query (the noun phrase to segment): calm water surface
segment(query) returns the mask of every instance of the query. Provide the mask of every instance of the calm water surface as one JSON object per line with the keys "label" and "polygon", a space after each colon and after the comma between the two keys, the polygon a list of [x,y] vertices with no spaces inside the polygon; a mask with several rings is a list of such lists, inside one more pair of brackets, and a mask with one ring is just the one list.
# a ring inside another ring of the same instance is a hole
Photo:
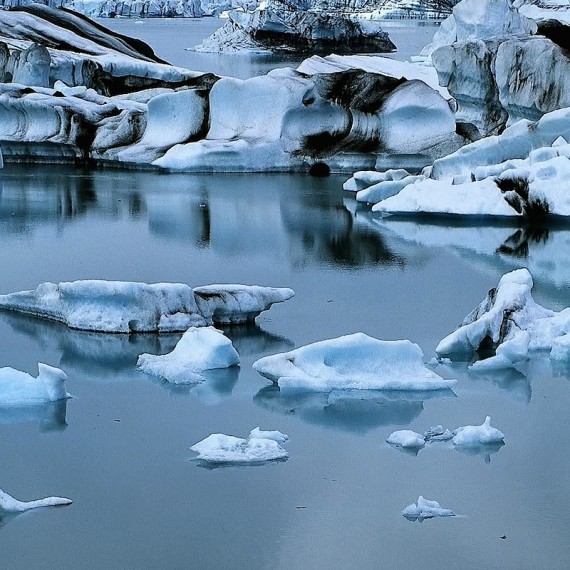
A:
{"label": "calm water surface", "polygon": [[[0,293],[32,288],[40,282],[96,278],[142,281],[180,281],[196,286],[220,281],[294,287],[297,297],[259,317],[257,326],[227,330],[242,358],[241,370],[220,374],[195,387],[169,387],[135,370],[138,353],[171,351],[179,336],[85,334],[40,320],[0,313],[1,364],[35,373],[38,360],[61,367],[69,374],[68,388],[74,397],[64,404],[22,410],[0,409],[0,488],[23,500],[54,494],[72,497],[74,504],[68,508],[39,510],[0,520],[3,569],[338,569],[355,568],[567,569],[570,556],[570,515],[565,506],[570,496],[570,445],[566,427],[570,397],[570,373],[539,360],[523,371],[476,378],[459,365],[451,374],[459,379],[454,396],[380,394],[283,397],[250,367],[257,358],[322,339],[359,331],[384,339],[408,338],[419,343],[429,360],[439,339],[451,331],[508,269],[529,264],[537,280],[537,300],[554,307],[569,305],[568,231],[564,229],[530,233],[503,227],[475,228],[433,226],[377,220],[357,210],[341,189],[340,177],[319,180],[299,175],[168,175],[7,165],[0,178]],[[205,469],[190,460],[189,446],[214,432],[246,436],[257,425],[289,433],[289,461],[257,467]],[[423,430],[439,423],[451,428],[482,422],[487,413],[507,436],[504,448],[465,456],[444,444],[428,447],[414,457],[391,448],[383,440],[396,428]],[[412,524],[401,516],[401,510],[422,494],[464,516]]]}

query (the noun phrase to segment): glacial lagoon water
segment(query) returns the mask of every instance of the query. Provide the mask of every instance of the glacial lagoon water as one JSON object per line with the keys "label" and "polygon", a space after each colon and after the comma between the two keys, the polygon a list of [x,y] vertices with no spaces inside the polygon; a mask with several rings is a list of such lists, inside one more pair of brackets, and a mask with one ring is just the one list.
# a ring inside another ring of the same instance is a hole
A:
{"label": "glacial lagoon water", "polygon": [[[34,373],[38,361],[61,367],[69,374],[68,389],[74,397],[64,403],[29,409],[0,409],[0,487],[21,500],[61,494],[75,500],[71,507],[33,511],[0,520],[0,544],[3,568],[10,569],[307,569],[443,568],[521,570],[567,568],[569,558],[570,440],[567,435],[570,373],[543,360],[533,361],[528,370],[478,378],[459,366],[452,373],[459,381],[452,395],[380,393],[283,396],[250,367],[258,357],[359,330],[381,339],[411,338],[430,359],[437,342],[460,322],[507,270],[528,265],[535,276],[537,301],[555,308],[570,305],[569,229],[532,231],[510,227],[455,227],[376,219],[358,208],[341,189],[342,177],[317,179],[302,175],[165,175],[152,172],[84,171],[66,167],[7,165],[0,177],[0,293],[32,288],[41,282],[96,278],[142,281],[180,281],[194,285],[233,282],[293,287],[297,297],[262,314],[257,325],[226,330],[241,356],[241,369],[222,373],[197,386],[174,387],[142,374],[134,368],[138,353],[167,353],[179,335],[98,335],[71,331],[58,324],[0,312],[1,364]],[[289,433],[289,461],[252,467],[202,468],[191,460],[190,446],[213,432],[245,436],[255,426]],[[423,430],[440,423],[449,428],[482,422],[487,414],[506,436],[506,446],[466,455],[439,443],[412,455],[392,449],[384,440],[395,429]],[[409,523],[400,512],[422,494],[463,516]]]}
{"label": "glacial lagoon water", "polygon": [[[453,395],[379,393],[283,396],[250,367],[257,358],[323,339],[359,331],[384,339],[408,338],[418,343],[429,360],[435,347],[509,270],[527,265],[535,277],[537,301],[557,309],[570,305],[570,229],[437,224],[381,220],[360,209],[340,187],[344,177],[317,179],[302,175],[165,175],[154,172],[86,171],[65,167],[7,165],[0,175],[0,293],[33,288],[40,282],[97,278],[153,282],[176,281],[196,285],[229,282],[293,287],[297,297],[262,314],[257,325],[226,330],[241,356],[241,368],[218,374],[199,386],[171,386],[144,375],[134,367],[139,353],[165,353],[172,349],[180,335],[97,335],[71,331],[62,325],[0,312],[1,364],[36,374],[37,361],[62,367],[68,374],[69,401],[24,409],[0,408],[0,488],[22,500],[56,494],[74,499],[71,507],[33,511],[14,517],[0,517],[1,567],[9,570],[170,569],[325,570],[350,568],[504,570],[567,569],[569,557],[570,440],[566,428],[570,398],[570,370],[539,359],[522,371],[479,377],[458,366],[451,374],[459,379]],[[151,42],[160,55],[181,66],[246,77],[303,59],[221,56],[183,51],[219,26],[216,20],[113,21],[103,23]],[[213,432],[244,436],[255,426],[287,432],[289,461],[262,466],[204,469],[191,460],[190,446]],[[466,455],[439,443],[411,456],[391,448],[384,440],[396,428],[423,431],[438,423],[450,428],[482,422],[487,414],[506,435],[506,446]],[[411,524],[400,512],[422,494],[463,516]],[[401,50],[392,56],[406,59],[428,42],[434,29],[395,25],[389,31]]]}

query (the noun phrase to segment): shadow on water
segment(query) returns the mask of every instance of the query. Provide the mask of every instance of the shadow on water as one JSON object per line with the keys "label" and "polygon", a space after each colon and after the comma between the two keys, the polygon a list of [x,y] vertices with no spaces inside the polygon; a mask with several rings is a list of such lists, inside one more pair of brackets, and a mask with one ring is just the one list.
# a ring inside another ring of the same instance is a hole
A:
{"label": "shadow on water", "polygon": [[40,432],[63,431],[68,425],[66,421],[67,401],[65,398],[54,402],[27,406],[0,406],[0,425],[26,423],[37,423]]}
{"label": "shadow on water", "polygon": [[409,424],[423,412],[423,401],[430,398],[455,397],[454,391],[450,390],[412,392],[359,390],[335,390],[329,393],[300,391],[282,391],[274,384],[261,389],[254,397],[254,401],[257,405],[277,413],[296,416],[304,422],[324,427],[362,434],[381,426],[403,426]]}

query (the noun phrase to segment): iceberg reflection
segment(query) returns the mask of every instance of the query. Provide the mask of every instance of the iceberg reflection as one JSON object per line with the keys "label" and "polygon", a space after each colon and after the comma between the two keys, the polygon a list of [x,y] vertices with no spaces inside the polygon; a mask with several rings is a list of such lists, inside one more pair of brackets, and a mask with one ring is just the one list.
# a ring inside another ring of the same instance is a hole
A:
{"label": "iceberg reflection", "polygon": [[58,431],[62,431],[67,427],[66,418],[67,399],[62,399],[56,401],[27,406],[0,406],[0,425],[26,423],[37,423],[41,432]]}

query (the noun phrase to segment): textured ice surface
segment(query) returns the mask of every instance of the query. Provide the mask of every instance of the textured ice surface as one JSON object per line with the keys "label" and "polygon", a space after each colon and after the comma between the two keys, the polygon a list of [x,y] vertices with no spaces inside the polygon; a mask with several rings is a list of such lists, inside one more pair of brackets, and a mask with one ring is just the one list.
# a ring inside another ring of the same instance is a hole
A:
{"label": "textured ice surface", "polygon": [[420,434],[410,430],[400,430],[392,433],[386,440],[389,444],[403,448],[418,449],[424,447],[426,441],[424,437]]}
{"label": "textured ice surface", "polygon": [[[260,431],[253,430],[255,434],[246,439],[223,434],[213,434],[189,448],[198,454],[197,459],[207,463],[220,464],[230,463],[241,464],[255,464],[288,458],[288,453],[274,438],[276,432],[271,432],[271,437],[259,437]],[[285,434],[280,435],[286,438]]]}
{"label": "textured ice surface", "polygon": [[402,512],[403,516],[412,521],[418,520],[420,521],[424,519],[438,517],[446,517],[455,516],[455,513],[451,509],[442,508],[440,504],[437,501],[424,499],[424,497],[420,495],[416,503],[413,503],[407,507]]}
{"label": "textured ice surface", "polygon": [[457,428],[454,432],[452,443],[457,446],[474,446],[504,443],[504,434],[500,431],[490,425],[491,419],[488,415],[483,424],[479,426],[466,426]]}
{"label": "textured ice surface", "polygon": [[381,341],[361,333],[357,333],[333,339],[317,342],[287,353],[279,354],[260,359],[253,364],[255,370],[283,388],[298,389],[327,392],[336,389],[385,390],[434,390],[451,388],[454,382],[442,378],[423,365],[423,353],[419,347],[408,340],[396,341]]}
{"label": "textured ice surface", "polygon": [[143,354],[138,357],[137,365],[143,372],[159,377],[176,384],[194,383],[203,379],[199,372],[207,370],[225,368],[239,364],[239,356],[232,343],[222,332],[212,327],[191,327],[183,335],[172,352],[162,355]]}
{"label": "textured ice surface", "polygon": [[284,434],[278,430],[264,431],[259,429],[261,428],[257,427],[251,431],[249,435],[249,439],[267,439],[276,441],[278,443],[285,443],[289,439],[288,435]]}
{"label": "textured ice surface", "polygon": [[275,303],[291,298],[294,294],[292,290],[266,287],[239,285],[216,285],[191,289],[188,285],[179,283],[164,283],[152,284],[128,282],[95,280],[55,283],[47,282],[39,285],[36,290],[0,295],[0,308],[29,314],[62,322],[71,328],[97,332],[129,333],[134,332],[169,332],[184,331],[193,326],[206,326],[213,322],[238,323],[253,321],[257,315]]}
{"label": "textured ice surface", "polygon": [[69,499],[60,497],[51,497],[27,502],[23,502],[15,499],[0,489],[0,511],[3,511],[7,513],[17,513],[36,508],[56,506],[64,506],[72,504],[73,501]]}
{"label": "textured ice surface", "polygon": [[70,397],[65,388],[66,374],[61,370],[39,362],[38,367],[39,373],[37,377],[8,367],[0,368],[0,406],[20,406],[33,405],[56,401]]}

